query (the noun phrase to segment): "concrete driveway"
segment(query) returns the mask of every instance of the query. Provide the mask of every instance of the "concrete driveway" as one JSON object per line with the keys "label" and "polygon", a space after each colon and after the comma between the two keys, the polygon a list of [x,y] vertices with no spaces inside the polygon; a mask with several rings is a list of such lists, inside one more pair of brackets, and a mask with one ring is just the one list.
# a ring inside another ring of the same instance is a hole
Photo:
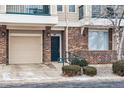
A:
{"label": "concrete driveway", "polygon": [[54,63],[50,65],[40,64],[36,64],[14,65],[6,65],[8,66],[1,64],[0,67],[0,83],[31,83],[35,82],[35,83],[39,82],[37,83],[55,82],[59,82],[74,81],[74,82],[77,81],[87,82],[92,81],[98,82],[105,81],[113,81],[113,80],[115,81],[124,80],[124,77],[121,77],[116,75],[112,73],[112,66],[111,64],[97,65],[91,65],[97,68],[97,72],[98,72],[96,76],[92,77],[84,75],[73,77],[64,77],[63,78],[61,69],[62,65],[61,63]]}
{"label": "concrete driveway", "polygon": [[58,64],[53,65],[51,64],[47,65],[43,64],[29,64],[19,65],[21,64],[17,65],[5,65],[1,64],[0,67],[0,81],[3,82],[14,82],[12,81],[16,82],[20,81],[25,82],[34,82],[41,81],[43,82],[51,80],[56,80],[57,77],[57,79],[62,78],[61,71],[62,64],[56,63]]}

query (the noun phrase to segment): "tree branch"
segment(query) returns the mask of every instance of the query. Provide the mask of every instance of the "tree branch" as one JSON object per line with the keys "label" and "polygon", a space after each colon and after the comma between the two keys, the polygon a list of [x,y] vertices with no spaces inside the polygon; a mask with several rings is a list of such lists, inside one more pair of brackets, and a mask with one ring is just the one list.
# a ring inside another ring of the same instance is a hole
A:
{"label": "tree branch", "polygon": [[108,18],[112,23],[113,26],[115,26],[115,25],[114,21],[110,18]]}
{"label": "tree branch", "polygon": [[120,26],[122,19],[124,15],[124,9],[123,12],[119,20],[118,27]]}

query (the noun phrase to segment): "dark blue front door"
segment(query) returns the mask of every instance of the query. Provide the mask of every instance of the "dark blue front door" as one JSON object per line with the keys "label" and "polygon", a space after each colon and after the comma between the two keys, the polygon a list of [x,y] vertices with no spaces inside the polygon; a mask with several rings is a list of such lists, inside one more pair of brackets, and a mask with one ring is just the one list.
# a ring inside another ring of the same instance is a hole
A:
{"label": "dark blue front door", "polygon": [[51,36],[51,61],[57,61],[59,59],[60,55],[60,37],[58,36]]}

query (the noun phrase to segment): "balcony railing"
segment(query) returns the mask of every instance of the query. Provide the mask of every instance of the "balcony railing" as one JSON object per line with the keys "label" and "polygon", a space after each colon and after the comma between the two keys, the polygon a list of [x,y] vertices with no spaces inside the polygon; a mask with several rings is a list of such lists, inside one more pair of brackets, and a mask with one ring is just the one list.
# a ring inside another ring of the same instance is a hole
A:
{"label": "balcony railing", "polygon": [[48,5],[7,5],[6,9],[6,13],[9,14],[20,14],[33,15],[40,15],[49,16],[50,14],[50,6]]}

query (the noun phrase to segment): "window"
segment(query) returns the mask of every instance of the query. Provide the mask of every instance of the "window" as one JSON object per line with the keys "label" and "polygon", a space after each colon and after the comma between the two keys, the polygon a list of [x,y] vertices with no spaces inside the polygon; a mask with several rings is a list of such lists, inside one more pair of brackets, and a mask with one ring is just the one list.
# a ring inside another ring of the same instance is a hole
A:
{"label": "window", "polygon": [[43,9],[44,7],[40,5],[27,5],[26,7],[28,12],[31,14],[42,14],[43,13]]}
{"label": "window", "polygon": [[82,19],[83,17],[83,6],[82,4],[79,8],[79,19]]}
{"label": "window", "polygon": [[75,12],[75,5],[69,5],[69,12]]}
{"label": "window", "polygon": [[62,9],[62,5],[57,5],[57,10],[58,12],[62,12],[63,10]]}
{"label": "window", "polygon": [[108,42],[109,44],[108,39],[108,32],[104,32],[92,31],[93,32],[89,31],[88,38],[88,44],[89,50],[108,50]]}
{"label": "window", "polygon": [[7,9],[6,13],[13,14],[13,13],[16,14],[14,13],[21,14],[25,14],[38,15],[50,15],[50,5],[7,5],[6,9],[7,7]]}
{"label": "window", "polygon": [[92,17],[95,18],[100,16],[101,12],[101,5],[92,5]]}

